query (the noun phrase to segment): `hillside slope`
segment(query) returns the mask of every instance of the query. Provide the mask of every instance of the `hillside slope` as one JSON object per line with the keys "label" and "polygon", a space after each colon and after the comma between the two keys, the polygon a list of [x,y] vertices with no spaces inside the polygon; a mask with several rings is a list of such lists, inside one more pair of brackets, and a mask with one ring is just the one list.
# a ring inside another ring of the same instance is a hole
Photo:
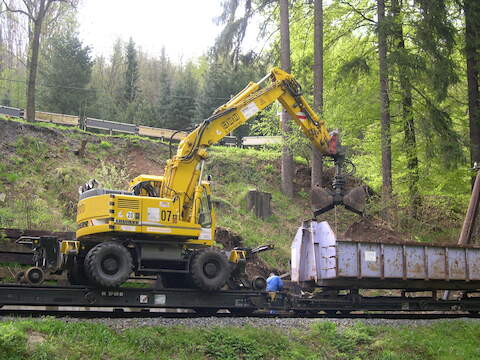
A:
{"label": "hillside slope", "polygon": [[[4,202],[0,204],[0,227],[42,229],[56,231],[75,230],[75,217],[79,186],[94,176],[105,188],[127,188],[129,180],[140,174],[162,174],[166,159],[169,158],[169,146],[163,142],[132,136],[111,136],[89,133],[73,128],[66,128],[45,124],[32,124],[19,120],[0,119],[0,154],[2,158],[0,165],[0,192],[6,195]],[[247,247],[271,242],[276,245],[277,250],[261,256],[273,267],[288,268],[289,245],[296,229],[302,220],[311,216],[308,200],[308,179],[299,171],[297,187],[298,194],[293,201],[283,195],[280,189],[280,174],[279,153],[272,151],[261,151],[220,147],[212,147],[207,165],[207,173],[211,174],[218,225],[239,234]],[[272,204],[273,216],[264,222],[245,210],[245,194],[253,188],[272,193]],[[87,141],[84,154],[77,155],[83,141]]]}
{"label": "hillside slope", "polygon": [[[95,178],[106,188],[126,189],[130,179],[141,174],[162,174],[166,159],[170,158],[169,145],[163,142],[135,136],[112,136],[88,133],[75,128],[68,128],[42,123],[31,124],[21,120],[0,119],[0,227],[40,229],[55,231],[75,230],[75,217],[78,198],[78,187],[90,179]],[[291,200],[280,191],[280,153],[273,150],[254,150],[213,146],[210,150],[205,173],[212,175],[213,197],[217,219],[217,225],[227,229],[227,235],[231,233],[240,235],[245,246],[253,246],[269,243],[276,245],[276,250],[261,255],[270,266],[285,269],[289,268],[289,247],[297,228],[303,220],[311,218],[309,199],[309,172],[304,164],[296,163],[295,187],[296,195]],[[328,220],[339,236],[361,240],[372,238],[393,241],[405,240],[455,242],[462,221],[462,215],[443,208],[425,207],[426,216],[421,221],[414,221],[396,205],[391,208],[392,223],[386,224],[376,215],[383,205],[374,199],[369,204],[369,218],[362,219],[340,207],[321,216],[321,220]],[[272,193],[273,216],[263,221],[246,210],[245,196],[251,188]],[[333,170],[327,168],[324,183],[328,182]],[[86,142],[85,152],[79,151],[82,147],[82,142]],[[3,203],[1,194],[6,194]]]}

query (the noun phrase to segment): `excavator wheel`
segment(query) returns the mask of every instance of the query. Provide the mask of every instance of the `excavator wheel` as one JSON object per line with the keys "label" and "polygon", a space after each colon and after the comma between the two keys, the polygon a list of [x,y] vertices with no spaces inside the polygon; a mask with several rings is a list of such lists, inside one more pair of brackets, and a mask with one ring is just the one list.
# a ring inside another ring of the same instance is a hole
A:
{"label": "excavator wheel", "polygon": [[72,267],[68,270],[67,274],[67,278],[70,284],[73,285],[88,285],[90,281],[85,271],[84,260],[85,259],[75,259],[74,264],[73,262]]}
{"label": "excavator wheel", "polygon": [[105,242],[97,245],[89,251],[85,259],[85,267],[86,273],[90,280],[101,287],[116,287],[122,284],[129,278],[133,268],[132,261],[132,257],[129,251],[121,244],[114,242]]}
{"label": "excavator wheel", "polygon": [[193,282],[200,289],[208,291],[216,291],[222,288],[226,283],[230,275],[231,270],[226,257],[224,254],[213,248],[203,250],[195,255],[192,261],[190,270]]}

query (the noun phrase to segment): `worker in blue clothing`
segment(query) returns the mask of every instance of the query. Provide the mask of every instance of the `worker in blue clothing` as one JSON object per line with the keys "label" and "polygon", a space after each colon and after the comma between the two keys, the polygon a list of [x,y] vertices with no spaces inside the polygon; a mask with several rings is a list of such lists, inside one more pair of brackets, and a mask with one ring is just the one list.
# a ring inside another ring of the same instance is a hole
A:
{"label": "worker in blue clothing", "polygon": [[272,272],[267,279],[267,282],[266,291],[271,292],[277,292],[282,290],[283,288],[283,282],[279,276]]}
{"label": "worker in blue clothing", "polygon": [[[268,278],[267,277],[267,282],[266,291],[268,291],[270,296],[270,302],[274,302],[276,297],[276,293],[282,290],[283,288],[283,282],[279,276],[272,272]],[[278,311],[272,309],[269,313],[272,314],[276,314],[277,312]]]}

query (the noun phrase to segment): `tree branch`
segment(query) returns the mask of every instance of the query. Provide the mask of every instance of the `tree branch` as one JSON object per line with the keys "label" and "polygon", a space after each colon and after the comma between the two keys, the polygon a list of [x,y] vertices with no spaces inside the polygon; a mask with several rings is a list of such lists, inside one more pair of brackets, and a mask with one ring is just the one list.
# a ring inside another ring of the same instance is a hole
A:
{"label": "tree branch", "polygon": [[350,1],[344,0],[340,0],[340,2],[350,7],[355,13],[359,15],[365,20],[375,24],[376,23],[374,20],[367,17],[363,14],[361,10],[358,9],[349,2]]}
{"label": "tree branch", "polygon": [[2,0],[2,2],[4,5],[6,9],[6,11],[13,13],[18,13],[22,14],[26,16],[32,20],[34,20],[33,16],[25,11],[21,9],[14,9],[10,8],[6,1],[4,0]]}

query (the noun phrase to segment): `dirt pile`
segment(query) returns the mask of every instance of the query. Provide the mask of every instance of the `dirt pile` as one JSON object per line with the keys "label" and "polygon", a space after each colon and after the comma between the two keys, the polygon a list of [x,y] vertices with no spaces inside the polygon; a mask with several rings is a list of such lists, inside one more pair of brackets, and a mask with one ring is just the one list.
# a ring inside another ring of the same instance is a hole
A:
{"label": "dirt pile", "polygon": [[365,242],[399,243],[405,242],[409,240],[399,233],[391,229],[379,221],[364,218],[354,223],[341,235],[338,237],[343,240],[347,240]]}
{"label": "dirt pile", "polygon": [[[218,243],[223,245],[224,249],[231,250],[236,247],[240,248],[245,247],[243,239],[237,234],[228,229],[221,227],[217,227],[215,234],[215,241]],[[261,259],[261,255],[254,255],[247,263],[246,270],[247,274],[251,277],[258,276],[268,277],[271,271],[278,271],[278,269],[270,267]]]}

